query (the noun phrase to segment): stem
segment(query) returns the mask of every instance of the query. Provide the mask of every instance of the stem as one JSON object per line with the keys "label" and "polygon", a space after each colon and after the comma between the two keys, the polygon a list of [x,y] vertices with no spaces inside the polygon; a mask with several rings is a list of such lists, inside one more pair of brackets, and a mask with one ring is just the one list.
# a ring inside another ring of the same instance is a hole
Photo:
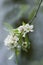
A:
{"label": "stem", "polygon": [[37,15],[38,12],[40,8],[40,6],[42,2],[42,0],[40,0],[40,2],[36,12],[34,16],[30,22],[30,24],[32,24]]}

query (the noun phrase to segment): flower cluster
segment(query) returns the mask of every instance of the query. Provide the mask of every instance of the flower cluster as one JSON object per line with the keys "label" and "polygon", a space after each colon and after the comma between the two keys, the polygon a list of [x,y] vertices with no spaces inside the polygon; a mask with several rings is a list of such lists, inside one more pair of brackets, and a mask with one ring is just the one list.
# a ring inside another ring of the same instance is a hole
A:
{"label": "flower cluster", "polygon": [[33,25],[31,25],[23,23],[23,25],[18,27],[18,28],[10,30],[13,32],[10,32],[10,33],[7,37],[4,42],[5,43],[5,47],[6,46],[10,49],[18,48],[22,48],[24,50],[28,49],[27,48],[30,44],[30,43],[27,36],[26,35],[27,33],[32,32],[33,32]]}
{"label": "flower cluster", "polygon": [[10,36],[9,34],[5,40],[5,45],[9,48],[13,48],[17,46],[18,44],[18,40],[20,39],[16,36],[14,36],[10,34]]}
{"label": "flower cluster", "polygon": [[23,37],[25,37],[26,33],[31,32],[33,32],[33,25],[25,24],[23,24],[23,26],[18,27],[19,32],[23,34]]}

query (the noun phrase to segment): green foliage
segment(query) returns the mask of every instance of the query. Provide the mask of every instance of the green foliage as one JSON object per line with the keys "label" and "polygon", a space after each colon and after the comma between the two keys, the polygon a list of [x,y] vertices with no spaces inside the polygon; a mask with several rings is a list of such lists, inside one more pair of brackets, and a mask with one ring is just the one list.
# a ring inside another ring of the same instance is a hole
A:
{"label": "green foliage", "polygon": [[28,48],[27,46],[28,50],[30,47],[30,43],[28,35],[26,35],[25,40],[27,43]]}
{"label": "green foliage", "polygon": [[20,53],[20,50],[16,48],[15,49],[15,50],[16,62],[18,65],[18,57]]}
{"label": "green foliage", "polygon": [[15,48],[15,53],[18,57],[19,52],[20,53],[19,49]]}
{"label": "green foliage", "polygon": [[4,23],[4,25],[8,31],[11,31],[13,28],[10,24],[6,23]]}
{"label": "green foliage", "polygon": [[18,34],[21,33],[17,30],[19,29],[12,29],[12,31],[11,29],[12,33]]}
{"label": "green foliage", "polygon": [[22,25],[26,25],[23,21]]}
{"label": "green foliage", "polygon": [[29,16],[29,20],[33,20],[31,19],[35,16],[36,12],[36,9],[34,7],[33,10],[31,12]]}

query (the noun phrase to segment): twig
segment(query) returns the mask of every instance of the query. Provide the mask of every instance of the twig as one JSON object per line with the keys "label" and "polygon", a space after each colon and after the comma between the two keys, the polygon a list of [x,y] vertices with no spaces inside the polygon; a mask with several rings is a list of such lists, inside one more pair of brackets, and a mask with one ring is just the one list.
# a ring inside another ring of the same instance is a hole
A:
{"label": "twig", "polygon": [[40,1],[39,5],[35,14],[30,22],[30,24],[32,24],[37,15],[38,12],[40,8],[40,6],[42,2],[42,0],[40,0]]}

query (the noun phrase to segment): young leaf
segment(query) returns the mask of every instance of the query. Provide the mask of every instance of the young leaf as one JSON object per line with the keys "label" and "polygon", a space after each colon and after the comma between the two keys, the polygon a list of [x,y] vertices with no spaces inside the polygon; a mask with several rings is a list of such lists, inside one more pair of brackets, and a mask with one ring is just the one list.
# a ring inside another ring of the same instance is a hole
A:
{"label": "young leaf", "polygon": [[36,11],[35,7],[30,14],[29,16],[29,20],[31,20],[34,16],[36,12]]}
{"label": "young leaf", "polygon": [[19,34],[20,32],[19,33],[18,29],[12,29],[12,32],[16,34]]}
{"label": "young leaf", "polygon": [[6,23],[4,23],[4,25],[10,32],[13,28],[10,24]]}
{"label": "young leaf", "polygon": [[26,25],[23,21],[22,25]]}

